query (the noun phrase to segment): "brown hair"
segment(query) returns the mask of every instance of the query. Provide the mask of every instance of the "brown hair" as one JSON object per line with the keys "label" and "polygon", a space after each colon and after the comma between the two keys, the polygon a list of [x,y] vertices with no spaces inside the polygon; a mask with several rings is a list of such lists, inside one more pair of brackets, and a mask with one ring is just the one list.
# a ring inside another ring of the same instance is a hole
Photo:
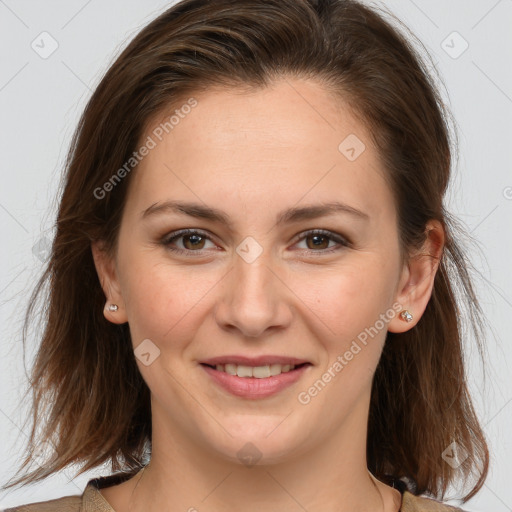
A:
{"label": "brown hair", "polygon": [[[109,461],[113,471],[143,466],[151,447],[150,393],[136,366],[127,324],[114,326],[103,317],[104,297],[91,255],[91,241],[102,240],[114,251],[131,172],[99,199],[97,191],[134,155],[149,121],[183,98],[210,87],[264,87],[279,77],[315,78],[351,106],[370,129],[395,196],[403,251],[422,245],[428,220],[437,218],[446,230],[446,243],[430,301],[417,326],[402,334],[389,333],[373,382],[367,440],[367,468],[380,480],[402,479],[412,493],[443,497],[449,485],[476,473],[468,500],[481,488],[488,473],[488,446],[469,397],[463,361],[463,316],[467,316],[482,356],[482,317],[473,289],[466,259],[454,235],[455,225],[442,205],[452,163],[452,136],[448,128],[450,118],[421,54],[379,12],[353,0],[183,0],[166,11],[143,29],[131,42],[106,73],[88,103],[72,141],[51,255],[28,309],[24,334],[42,296],[46,299],[41,313],[46,325],[32,371],[33,425],[25,459],[17,475],[32,459],[38,425],[44,426],[38,441],[54,444],[53,459],[4,488],[41,480],[73,463],[84,464],[78,474]],[[442,452],[455,440],[469,455],[457,469],[443,461]]]}

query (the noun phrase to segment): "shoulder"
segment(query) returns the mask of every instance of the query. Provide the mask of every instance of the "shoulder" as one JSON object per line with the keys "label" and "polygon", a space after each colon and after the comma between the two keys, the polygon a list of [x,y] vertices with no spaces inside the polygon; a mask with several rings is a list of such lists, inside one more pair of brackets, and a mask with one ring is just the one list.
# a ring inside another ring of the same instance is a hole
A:
{"label": "shoulder", "polygon": [[408,491],[404,491],[400,512],[464,512],[462,509],[447,505],[430,498],[420,496],[416,496]]}
{"label": "shoulder", "polygon": [[22,505],[12,508],[5,509],[0,512],[83,512],[84,510],[90,512],[114,512],[108,503],[99,491],[101,488],[120,483],[131,477],[134,473],[118,473],[105,477],[100,477],[89,480],[84,491],[81,495],[71,495],[47,501]]}
{"label": "shoulder", "polygon": [[80,512],[82,501],[82,496],[77,495],[75,496],[68,496],[43,502],[33,503],[12,508],[5,509],[4,512]]}
{"label": "shoulder", "polygon": [[89,512],[113,512],[113,510],[102,496],[91,479],[88,483],[82,495],[77,495],[67,496],[60,498],[42,502],[38,502],[7,509],[1,512],[82,512],[85,510]]}

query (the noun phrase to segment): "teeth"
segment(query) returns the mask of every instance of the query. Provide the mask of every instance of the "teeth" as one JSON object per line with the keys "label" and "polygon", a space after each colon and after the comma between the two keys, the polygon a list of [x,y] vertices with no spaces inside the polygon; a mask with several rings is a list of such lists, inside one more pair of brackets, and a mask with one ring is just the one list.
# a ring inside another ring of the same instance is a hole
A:
{"label": "teeth", "polygon": [[288,372],[295,369],[295,365],[288,365],[274,364],[256,367],[232,364],[228,364],[224,365],[216,365],[216,370],[240,377],[266,378]]}
{"label": "teeth", "polygon": [[237,375],[237,366],[233,364],[226,364],[224,370],[223,365],[217,365],[216,369],[220,371],[224,371],[229,374],[232,375]]}

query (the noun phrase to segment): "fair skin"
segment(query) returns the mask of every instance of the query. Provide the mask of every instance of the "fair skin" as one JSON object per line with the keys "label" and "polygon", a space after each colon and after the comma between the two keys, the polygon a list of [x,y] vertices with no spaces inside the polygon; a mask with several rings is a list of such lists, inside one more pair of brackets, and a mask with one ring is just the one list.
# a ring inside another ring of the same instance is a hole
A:
{"label": "fair skin", "polygon": [[[100,491],[117,512],[170,510],[247,511],[398,512],[402,500],[399,492],[370,476],[366,463],[367,421],[372,380],[388,331],[399,333],[414,327],[427,306],[443,244],[443,230],[437,221],[428,223],[429,236],[421,254],[401,262],[395,204],[367,128],[317,82],[288,78],[255,92],[213,89],[195,96],[199,104],[152,149],[132,176],[115,254],[107,254],[99,243],[92,244],[94,257],[107,302],[120,306],[115,312],[105,309],[105,317],[113,323],[129,323],[134,348],[148,338],[161,352],[148,367],[135,359],[151,393],[153,444],[151,463],[144,472],[119,485]],[[298,381],[274,395],[261,399],[239,398],[220,388],[198,362],[228,353],[252,356],[275,354],[301,358],[311,363]],[[298,394],[308,390],[348,349],[360,333],[371,326],[397,303],[414,314],[409,324],[395,314],[324,388],[306,404],[299,402]],[[336,202],[358,209],[363,215],[340,211],[319,217],[276,223],[277,215],[285,209]],[[142,216],[149,207],[171,201],[193,202],[222,211],[231,224],[195,217],[163,208]],[[349,134],[356,134],[367,148],[352,162],[337,147]],[[250,235],[264,251],[250,264],[236,252],[237,246]],[[236,453],[251,442],[262,456],[254,466],[245,465]],[[161,240],[166,236],[186,227],[202,233],[175,239],[170,247],[184,250],[184,254],[173,253]],[[312,229],[327,230],[349,240],[347,247],[331,236],[303,234]]]}

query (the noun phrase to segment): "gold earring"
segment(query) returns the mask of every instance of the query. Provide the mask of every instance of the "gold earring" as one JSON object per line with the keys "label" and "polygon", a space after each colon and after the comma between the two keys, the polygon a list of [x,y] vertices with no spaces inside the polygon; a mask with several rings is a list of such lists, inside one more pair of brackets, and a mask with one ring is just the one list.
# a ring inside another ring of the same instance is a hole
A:
{"label": "gold earring", "polygon": [[408,310],[404,310],[400,312],[400,316],[402,319],[403,320],[407,322],[411,322],[413,320],[413,316]]}

